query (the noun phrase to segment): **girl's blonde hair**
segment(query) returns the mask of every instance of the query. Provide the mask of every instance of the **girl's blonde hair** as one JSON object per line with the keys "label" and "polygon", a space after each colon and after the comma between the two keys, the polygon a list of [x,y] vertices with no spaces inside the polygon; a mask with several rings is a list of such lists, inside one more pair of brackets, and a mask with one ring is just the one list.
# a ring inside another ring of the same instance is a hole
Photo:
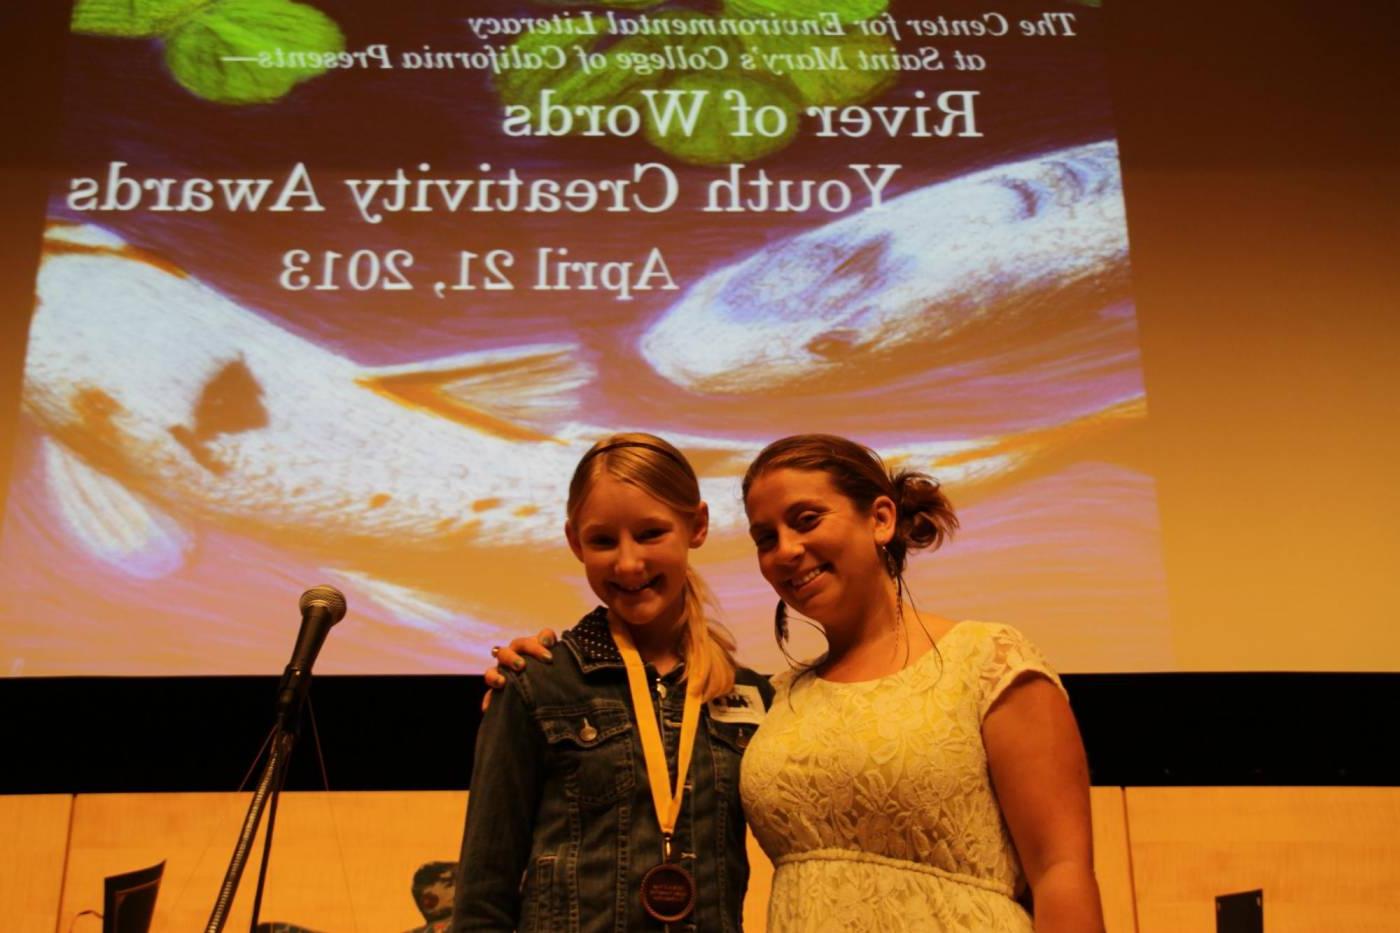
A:
{"label": "girl's blonde hair", "polygon": [[[679,450],[658,436],[639,432],[613,434],[595,444],[581,459],[570,482],[567,509],[568,520],[576,525],[579,511],[599,476],[606,475],[633,485],[693,521],[702,503],[698,479],[690,464]],[[714,607],[715,599],[697,572],[687,565],[683,594],[685,630],[682,646],[690,680],[700,686],[705,701],[732,692],[735,680],[734,639],[724,628],[710,619],[706,609]]]}

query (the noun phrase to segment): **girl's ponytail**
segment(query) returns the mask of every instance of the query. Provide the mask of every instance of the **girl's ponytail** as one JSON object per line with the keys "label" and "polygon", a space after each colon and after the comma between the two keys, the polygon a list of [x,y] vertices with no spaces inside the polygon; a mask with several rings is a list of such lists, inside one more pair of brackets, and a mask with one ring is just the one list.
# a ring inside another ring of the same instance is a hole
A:
{"label": "girl's ponytail", "polygon": [[727,631],[708,618],[708,611],[716,603],[707,585],[694,569],[687,567],[684,594],[684,607],[686,623],[684,642],[688,679],[700,686],[703,700],[707,701],[731,692],[734,686],[736,663],[733,656],[736,646],[734,640]]}

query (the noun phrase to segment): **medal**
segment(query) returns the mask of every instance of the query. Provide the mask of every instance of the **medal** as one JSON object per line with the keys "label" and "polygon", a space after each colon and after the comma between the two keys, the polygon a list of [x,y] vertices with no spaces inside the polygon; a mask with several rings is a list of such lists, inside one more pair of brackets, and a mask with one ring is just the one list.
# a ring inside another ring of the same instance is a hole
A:
{"label": "medal", "polygon": [[695,882],[690,872],[676,863],[664,862],[648,870],[641,883],[641,900],[644,909],[652,918],[664,923],[678,922],[688,916],[694,907],[696,891]]}
{"label": "medal", "polygon": [[697,685],[688,680],[679,742],[678,759],[674,790],[670,786],[669,775],[655,711],[647,685],[644,665],[626,627],[610,618],[610,629],[625,666],[655,810],[663,839],[663,862],[650,869],[643,877],[640,889],[642,906],[650,917],[664,923],[680,922],[694,910],[697,884],[690,872],[670,860],[672,838],[679,814],[699,721],[701,704]]}

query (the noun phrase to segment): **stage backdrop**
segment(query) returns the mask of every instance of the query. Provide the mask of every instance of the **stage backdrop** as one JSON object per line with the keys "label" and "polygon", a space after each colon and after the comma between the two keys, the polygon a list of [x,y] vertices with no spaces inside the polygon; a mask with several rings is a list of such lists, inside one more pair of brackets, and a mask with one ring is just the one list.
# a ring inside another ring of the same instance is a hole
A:
{"label": "stage backdrop", "polygon": [[0,670],[9,675],[269,673],[286,661],[300,590],[323,581],[346,591],[351,614],[329,641],[318,669],[326,673],[475,672],[511,634],[569,625],[592,601],[562,535],[566,480],[582,451],[612,430],[652,430],[683,447],[701,472],[715,527],[697,559],[748,664],[771,671],[783,664],[770,635],[773,595],[757,573],[737,486],[746,462],[769,439],[803,430],[845,433],[945,483],[964,528],[944,551],[914,560],[909,578],[921,608],[1021,625],[1067,670],[1129,671],[1174,669],[1153,478],[1143,458],[1144,397],[1118,149],[1103,68],[1101,11],[1094,2],[909,4],[780,2],[535,4],[78,0],[65,59],[59,155],[49,196],[20,396],[0,553]]}

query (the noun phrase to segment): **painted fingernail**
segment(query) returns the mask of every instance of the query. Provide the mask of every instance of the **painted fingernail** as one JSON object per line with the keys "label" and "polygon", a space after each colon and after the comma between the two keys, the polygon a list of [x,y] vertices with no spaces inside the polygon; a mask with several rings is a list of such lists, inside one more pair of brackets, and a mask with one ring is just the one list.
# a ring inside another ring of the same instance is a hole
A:
{"label": "painted fingernail", "polygon": [[540,638],[541,644],[548,648],[554,646],[556,642],[556,637],[551,633],[546,633]]}
{"label": "painted fingernail", "polygon": [[519,671],[524,669],[526,665],[525,659],[518,658],[513,662],[512,666],[515,670]]}

